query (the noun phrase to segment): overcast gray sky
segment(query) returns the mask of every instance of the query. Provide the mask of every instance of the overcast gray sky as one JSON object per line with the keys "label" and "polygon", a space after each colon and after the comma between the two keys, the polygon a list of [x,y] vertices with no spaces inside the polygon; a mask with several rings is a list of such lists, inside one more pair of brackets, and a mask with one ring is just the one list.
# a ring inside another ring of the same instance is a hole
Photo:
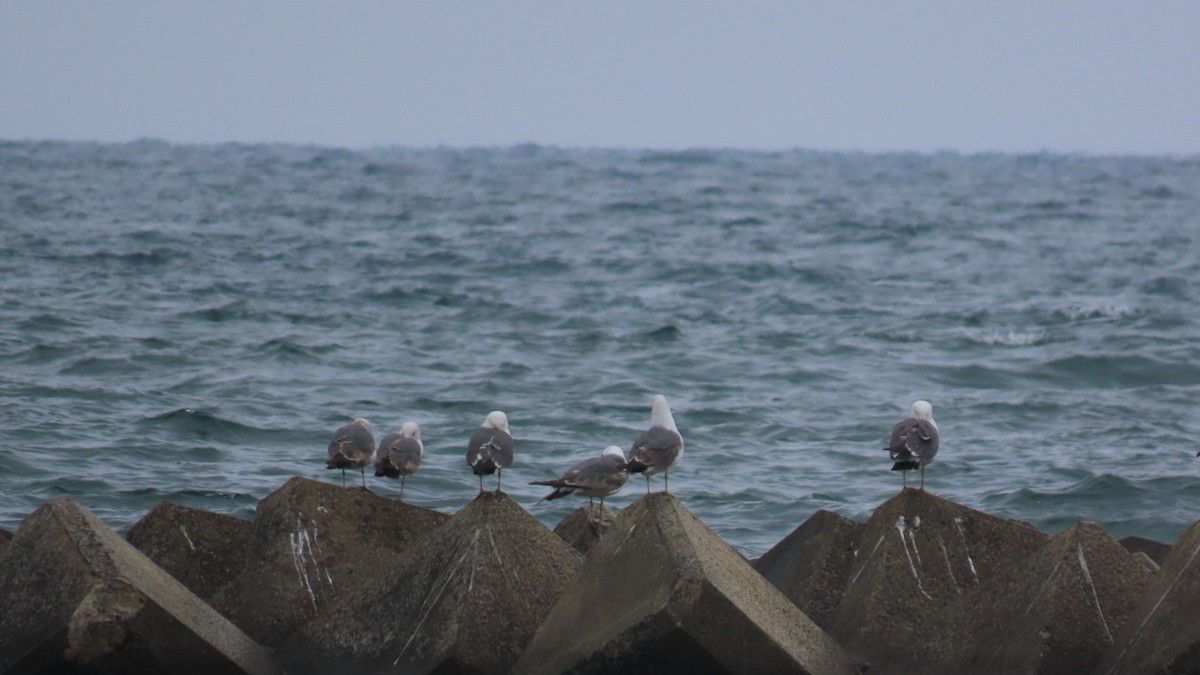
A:
{"label": "overcast gray sky", "polygon": [[1102,153],[1200,153],[1200,2],[1031,1],[853,2],[571,1],[372,2],[0,0],[0,138],[122,141],[151,137],[180,142],[273,141],[346,146],[506,145],[523,142],[586,147],[720,147],[867,150],[1052,151]]}

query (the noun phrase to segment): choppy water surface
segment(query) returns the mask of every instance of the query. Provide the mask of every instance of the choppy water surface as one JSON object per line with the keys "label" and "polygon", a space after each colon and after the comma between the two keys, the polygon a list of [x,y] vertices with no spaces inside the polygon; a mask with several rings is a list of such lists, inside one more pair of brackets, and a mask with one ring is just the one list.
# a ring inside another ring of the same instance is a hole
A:
{"label": "choppy water surface", "polygon": [[[1107,158],[1043,155],[874,155],[815,153],[592,151],[548,148],[347,150],[279,145],[175,146],[151,141],[124,145],[6,142],[0,148],[0,526],[9,529],[45,500],[72,496],[122,530],[163,499],[250,518],[256,502],[295,474],[337,482],[322,462],[332,429],[359,415],[370,418],[381,435],[411,418],[423,426],[427,462],[406,488],[408,500],[449,512],[473,498],[478,484],[464,464],[465,441],[490,409],[507,410],[517,439],[517,462],[505,476],[506,491],[551,526],[580,502],[534,503],[544,492],[526,482],[547,477],[612,443],[627,447],[648,424],[651,394],[666,393],[688,447],[671,489],[721,536],[747,555],[759,555],[820,507],[862,520],[900,487],[880,447],[913,398],[933,401],[943,447],[928,475],[930,489],[944,497],[1055,532],[1083,518],[1098,521],[1117,537],[1135,533],[1171,542],[1200,515],[1197,404],[1200,400],[1200,158]],[[645,490],[637,477],[612,501],[620,508]],[[395,496],[399,485],[371,477],[375,492]]]}

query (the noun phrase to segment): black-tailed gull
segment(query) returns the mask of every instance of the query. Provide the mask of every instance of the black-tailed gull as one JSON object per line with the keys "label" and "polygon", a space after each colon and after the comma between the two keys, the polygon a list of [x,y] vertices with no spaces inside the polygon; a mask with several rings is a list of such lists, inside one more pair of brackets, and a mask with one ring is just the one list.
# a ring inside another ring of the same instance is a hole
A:
{"label": "black-tailed gull", "polygon": [[607,447],[600,456],[583,460],[573,465],[557,479],[542,481],[533,481],[529,484],[548,486],[556,488],[542,500],[554,500],[574,494],[589,498],[589,514],[594,510],[594,498],[599,498],[602,511],[604,504],[604,499],[624,486],[628,479],[624,454],[620,447],[613,445]]}
{"label": "black-tailed gull", "polygon": [[375,457],[375,475],[401,480],[400,498],[403,498],[404,485],[406,476],[414,474],[420,466],[423,455],[423,445],[419,427],[415,422],[407,421],[401,427],[400,431],[385,436],[379,444]]}
{"label": "black-tailed gull", "polygon": [[496,491],[499,492],[502,469],[511,465],[514,457],[514,443],[506,414],[501,411],[493,411],[488,414],[483,423],[474,433],[469,441],[466,456],[466,463],[471,467],[474,474],[480,477],[480,492],[483,493],[483,476],[495,473],[497,477]]}
{"label": "black-tailed gull", "polygon": [[364,466],[371,461],[375,446],[370,422],[363,418],[358,418],[349,424],[337,429],[327,448],[327,469],[340,468],[342,472],[343,487],[345,487],[345,468],[358,467],[362,475],[362,487],[366,490]]}
{"label": "black-tailed gull", "polygon": [[651,428],[640,436],[632,446],[626,468],[631,473],[645,473],[647,482],[647,493],[650,493],[650,476],[659,473],[664,473],[664,492],[669,492],[668,475],[669,469],[683,454],[683,440],[676,426],[666,399],[663,395],[655,395],[652,402],[651,421]]}
{"label": "black-tailed gull", "polygon": [[912,404],[909,416],[894,426],[889,446],[885,448],[894,462],[892,471],[903,471],[902,487],[906,487],[906,471],[919,469],[921,473],[921,489],[924,490],[924,478],[925,466],[933,461],[939,446],[938,427],[933,417],[932,404],[923,400],[918,400]]}

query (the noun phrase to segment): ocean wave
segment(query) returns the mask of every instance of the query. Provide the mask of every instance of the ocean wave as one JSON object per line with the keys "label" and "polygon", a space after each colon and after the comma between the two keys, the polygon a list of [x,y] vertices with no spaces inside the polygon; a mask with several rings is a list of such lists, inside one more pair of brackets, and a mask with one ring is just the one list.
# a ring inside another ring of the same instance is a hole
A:
{"label": "ocean wave", "polygon": [[260,439],[274,436],[273,430],[260,428],[220,417],[211,412],[190,408],[181,408],[139,420],[139,424],[144,428],[167,430],[177,437],[187,439],[215,440],[228,443]]}
{"label": "ocean wave", "polygon": [[1200,385],[1200,367],[1190,362],[1171,362],[1140,355],[1116,354],[1092,354],[1088,355],[1076,355],[1049,360],[1039,369],[1031,373],[1031,377],[1073,387],[1140,387],[1165,385],[1188,386]]}

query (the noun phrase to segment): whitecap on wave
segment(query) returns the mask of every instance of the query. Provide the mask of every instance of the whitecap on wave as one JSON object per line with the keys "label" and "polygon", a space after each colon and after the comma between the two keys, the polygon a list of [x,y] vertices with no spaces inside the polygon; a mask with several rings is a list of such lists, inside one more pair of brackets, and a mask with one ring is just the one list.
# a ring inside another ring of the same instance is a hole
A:
{"label": "whitecap on wave", "polygon": [[1018,347],[1035,346],[1049,343],[1054,341],[1050,333],[1041,327],[1031,329],[985,329],[968,331],[963,334],[964,339],[969,342],[985,346]]}

